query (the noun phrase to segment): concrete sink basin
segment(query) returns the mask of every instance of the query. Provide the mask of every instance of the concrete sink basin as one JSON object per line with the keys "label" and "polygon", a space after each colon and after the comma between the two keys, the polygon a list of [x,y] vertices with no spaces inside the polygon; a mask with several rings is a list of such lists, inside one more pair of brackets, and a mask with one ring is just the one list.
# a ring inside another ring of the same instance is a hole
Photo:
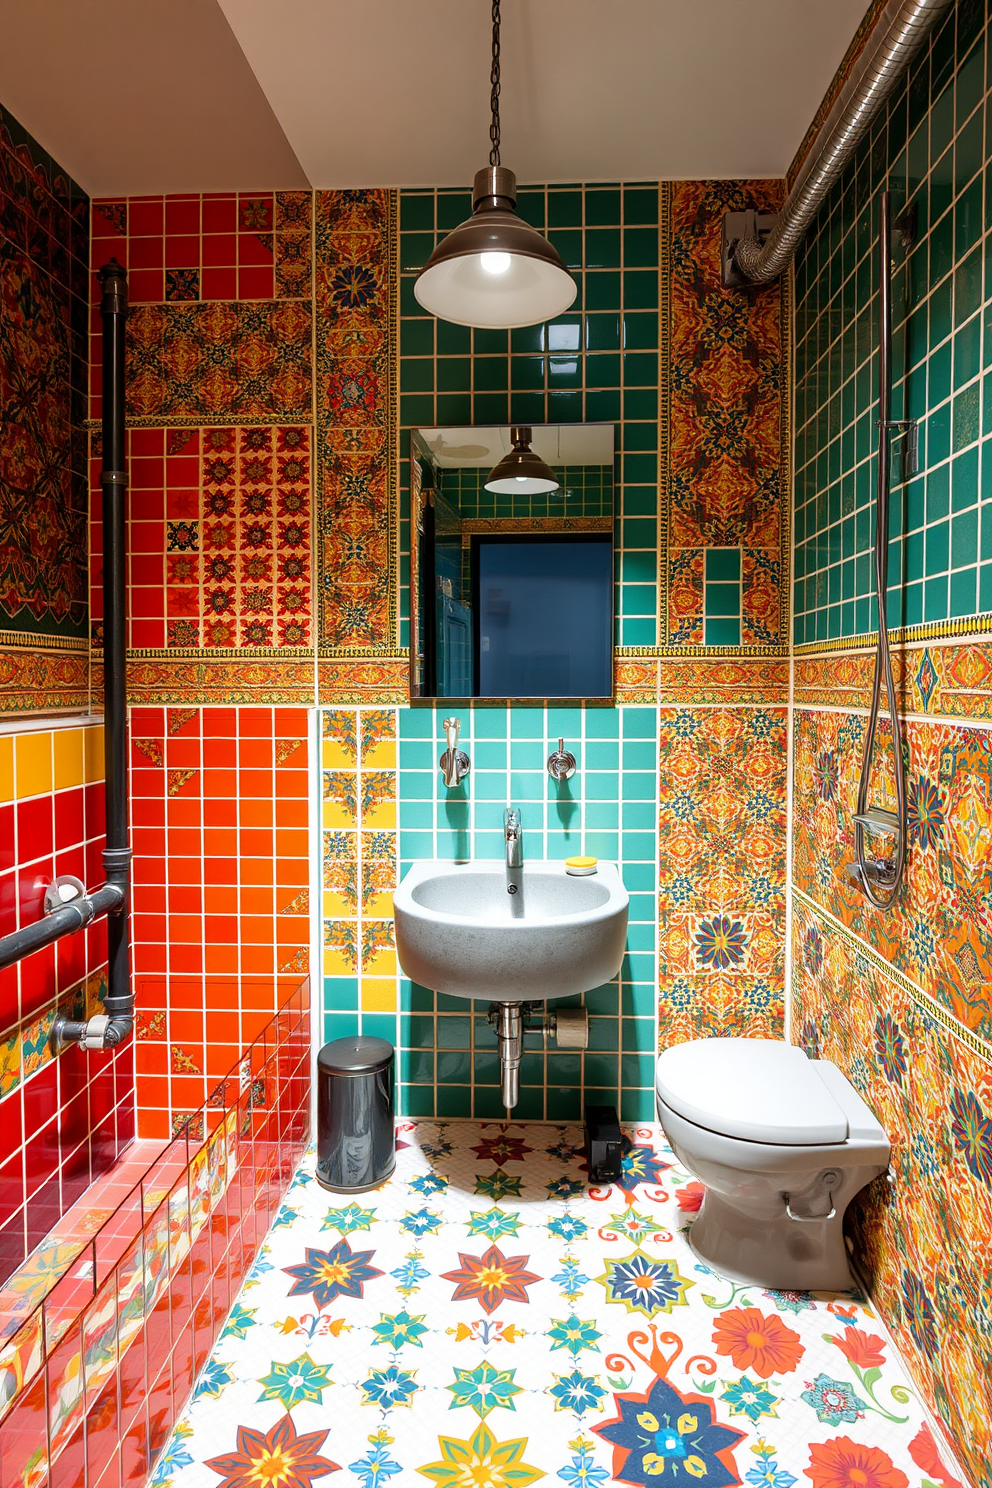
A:
{"label": "concrete sink basin", "polygon": [[394,896],[396,946],[403,973],[422,986],[457,997],[500,1002],[536,1002],[573,995],[601,985],[617,975],[624,955],[629,899],[615,865],[601,862],[595,875],[579,877],[567,874],[562,862],[532,861],[508,872],[502,860],[477,860],[459,864],[436,861],[419,862],[406,873]]}

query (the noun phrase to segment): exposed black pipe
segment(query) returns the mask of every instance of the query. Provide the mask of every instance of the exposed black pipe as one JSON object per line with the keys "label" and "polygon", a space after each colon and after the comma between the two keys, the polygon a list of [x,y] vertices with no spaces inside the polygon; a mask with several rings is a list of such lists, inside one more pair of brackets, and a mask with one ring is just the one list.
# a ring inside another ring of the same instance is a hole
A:
{"label": "exposed black pipe", "polygon": [[125,443],[125,327],[127,311],[126,270],[114,258],[101,269],[103,340],[102,422],[104,689],[106,840],[103,862],[106,873],[106,885],[88,894],[75,879],[56,880],[65,898],[36,922],[0,938],[0,970],[8,967],[36,951],[86,927],[98,914],[108,914],[108,987],[104,1013],[81,1022],[58,1017],[51,1036],[56,1045],[74,1042],[96,1049],[118,1046],[132,1029],[134,1005],[130,974],[130,850],[128,829],[126,681],[126,543],[125,508],[127,483]]}

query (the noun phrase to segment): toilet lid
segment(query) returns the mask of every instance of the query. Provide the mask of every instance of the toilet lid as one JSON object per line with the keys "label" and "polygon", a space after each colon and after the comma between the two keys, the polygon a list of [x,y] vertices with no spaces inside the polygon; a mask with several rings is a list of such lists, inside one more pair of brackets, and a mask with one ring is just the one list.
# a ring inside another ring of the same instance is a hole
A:
{"label": "toilet lid", "polygon": [[689,1121],[720,1134],[776,1145],[840,1144],[848,1139],[848,1123],[844,1112],[801,1049],[783,1042],[764,1039],[712,1038],[679,1043],[660,1054],[657,1064],[657,1092],[666,1105]]}

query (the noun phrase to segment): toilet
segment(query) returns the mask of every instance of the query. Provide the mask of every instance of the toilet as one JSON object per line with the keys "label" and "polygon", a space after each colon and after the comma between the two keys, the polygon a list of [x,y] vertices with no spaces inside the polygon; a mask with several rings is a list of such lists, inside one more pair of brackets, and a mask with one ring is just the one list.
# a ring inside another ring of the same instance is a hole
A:
{"label": "toilet", "polygon": [[885,1132],[842,1072],[831,1062],[810,1060],[797,1046],[769,1039],[710,1038],[684,1042],[662,1052],[657,1061],[656,1089],[659,1120],[678,1159],[706,1187],[702,1205],[690,1233],[690,1246],[701,1261],[727,1278],[778,1290],[846,1291],[857,1285],[850,1271],[843,1233],[843,1215],[854,1194],[887,1169],[891,1147]]}

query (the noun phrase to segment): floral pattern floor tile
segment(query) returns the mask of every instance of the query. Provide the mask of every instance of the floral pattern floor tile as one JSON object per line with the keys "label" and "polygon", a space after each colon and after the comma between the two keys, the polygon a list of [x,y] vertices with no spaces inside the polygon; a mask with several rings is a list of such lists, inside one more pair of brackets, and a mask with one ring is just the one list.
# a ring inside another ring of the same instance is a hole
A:
{"label": "floral pattern floor tile", "polygon": [[341,1485],[436,1484],[443,1488],[523,1488],[542,1479],[571,1488],[594,1488],[611,1481],[664,1488],[793,1488],[952,1488],[956,1481],[942,1462],[917,1397],[869,1308],[854,1297],[767,1291],[726,1281],[696,1262],[687,1237],[702,1191],[676,1163],[657,1127],[630,1128],[622,1185],[587,1188],[578,1126],[421,1122],[400,1124],[396,1173],[384,1187],[355,1197],[333,1195],[316,1185],[313,1154],[306,1158],[153,1477],[156,1488],[306,1488],[339,1472]]}

